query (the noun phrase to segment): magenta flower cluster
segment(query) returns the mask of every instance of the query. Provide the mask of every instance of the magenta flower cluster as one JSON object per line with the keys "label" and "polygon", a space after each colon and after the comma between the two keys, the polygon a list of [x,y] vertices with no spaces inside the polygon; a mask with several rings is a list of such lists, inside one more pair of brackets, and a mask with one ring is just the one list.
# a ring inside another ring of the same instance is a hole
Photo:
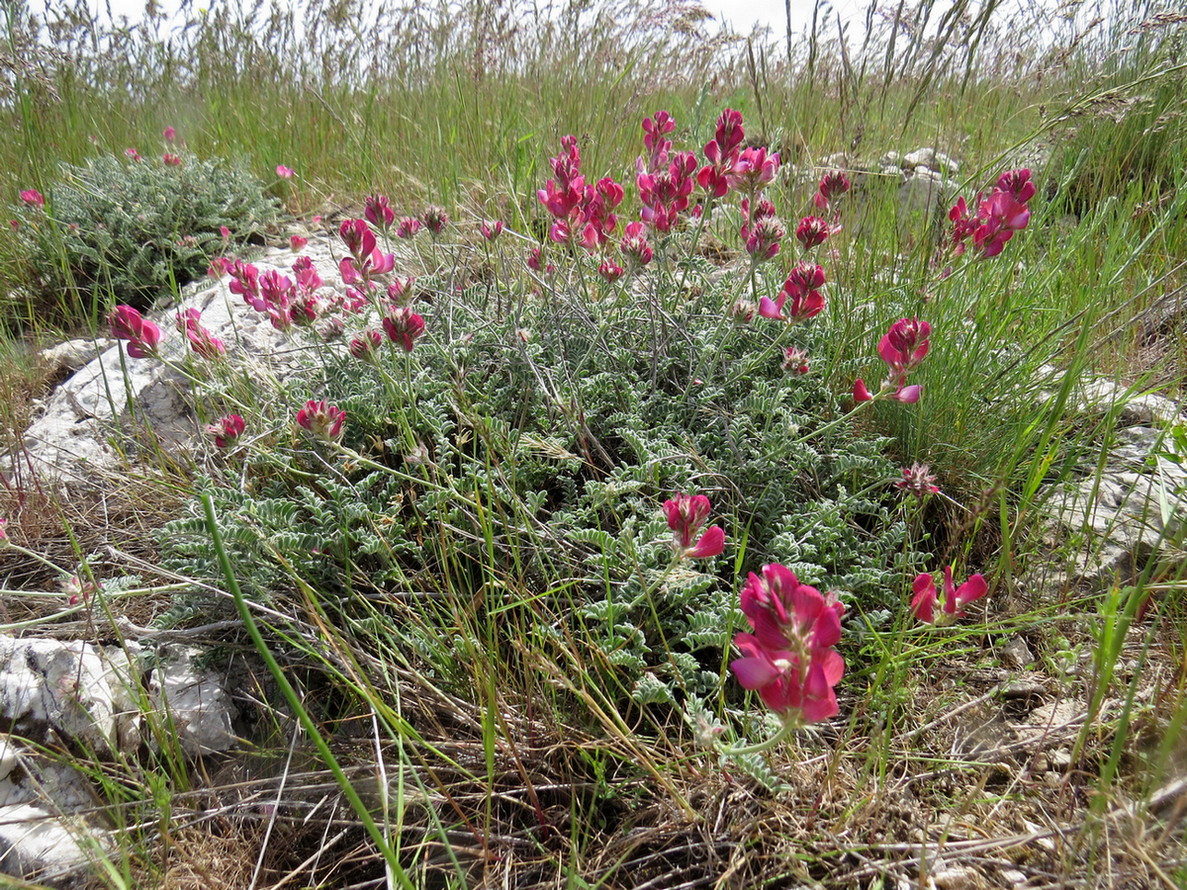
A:
{"label": "magenta flower cluster", "polygon": [[233,293],[242,296],[245,302],[255,310],[267,315],[271,324],[278,330],[287,330],[295,325],[309,325],[316,321],[334,306],[344,306],[345,300],[324,303],[318,293],[324,282],[308,257],[298,257],[292,265],[293,279],[273,269],[261,274],[255,266],[240,260],[216,259],[214,268],[231,276],[229,290]]}
{"label": "magenta flower cluster", "polygon": [[818,289],[825,284],[825,273],[821,266],[806,261],[798,264],[792,269],[774,300],[764,296],[759,301],[759,313],[762,317],[790,322],[802,322],[819,314],[825,308],[825,299]]}
{"label": "magenta flower cluster", "polygon": [[916,403],[922,394],[921,385],[906,385],[907,375],[920,364],[929,352],[931,326],[925,321],[915,318],[902,318],[895,322],[879,342],[878,352],[888,369],[888,377],[877,394],[871,394],[862,379],[855,380],[853,395],[856,402],[871,401],[880,397],[907,403]]}
{"label": "magenta flower cluster", "polygon": [[214,336],[200,323],[201,311],[194,307],[183,312],[178,312],[176,318],[178,331],[186,337],[193,352],[205,359],[213,359],[225,354],[226,350],[222,340]]}
{"label": "magenta flower cluster", "polygon": [[815,722],[830,718],[839,712],[834,688],[844,674],[844,661],[833,647],[840,641],[844,607],[833,594],[823,595],[815,588],[799,581],[794,573],[779,563],[762,566],[761,574],[750,573],[741,593],[741,608],[753,632],[737,634],[733,643],[743,655],[729,664],[743,688],[757,691],[766,705],[790,721]]}
{"label": "magenta flower cluster", "polygon": [[725,536],[721,526],[712,526],[702,533],[701,529],[708,519],[711,509],[710,501],[704,495],[688,495],[679,493],[664,503],[668,525],[673,533],[673,546],[678,558],[704,558],[718,555],[724,550]]}
{"label": "magenta flower cluster", "polygon": [[613,210],[623,201],[624,193],[623,187],[608,177],[600,179],[595,185],[587,183],[581,171],[581,159],[575,136],[562,137],[561,153],[550,160],[556,179],[549,179],[543,188],[537,192],[538,199],[554,218],[549,237],[552,241],[563,244],[574,243],[591,252],[606,244],[610,239],[617,225],[617,217]]}
{"label": "magenta flower cluster", "polygon": [[142,316],[140,312],[131,306],[117,305],[106,318],[113,338],[127,341],[127,354],[134,358],[146,358],[155,356],[163,333],[156,324]]}
{"label": "magenta flower cluster", "polygon": [[647,156],[638,158],[636,162],[637,171],[636,186],[639,192],[641,204],[640,219],[658,232],[668,232],[673,229],[680,214],[688,209],[692,193],[695,187],[698,164],[693,152],[671,154],[672,142],[665,137],[676,128],[675,121],[667,111],[660,111],[652,118],[643,120],[644,140]]}
{"label": "magenta flower cluster", "polygon": [[958,587],[953,583],[953,566],[945,566],[942,592],[938,591],[931,574],[925,573],[916,576],[913,585],[913,597],[910,605],[912,613],[922,622],[939,626],[948,625],[964,615],[965,607],[986,594],[988,587],[982,575],[974,574]]}
{"label": "magenta flower cluster", "polygon": [[964,253],[967,241],[971,241],[980,259],[986,259],[999,255],[1015,233],[1027,228],[1030,213],[1027,201],[1037,192],[1029,169],[1016,169],[1002,173],[992,193],[988,197],[977,195],[977,213],[971,217],[965,199],[961,196],[948,214],[953,226],[951,237],[952,253],[958,256]]}
{"label": "magenta flower cluster", "polygon": [[215,423],[206,427],[206,431],[213,436],[216,447],[223,449],[230,447],[241,437],[247,427],[244,420],[239,414],[231,414],[222,417]]}
{"label": "magenta flower cluster", "polygon": [[297,426],[316,438],[332,442],[340,440],[343,434],[343,427],[347,414],[344,410],[323,400],[314,400],[310,399],[297,413],[295,420]]}

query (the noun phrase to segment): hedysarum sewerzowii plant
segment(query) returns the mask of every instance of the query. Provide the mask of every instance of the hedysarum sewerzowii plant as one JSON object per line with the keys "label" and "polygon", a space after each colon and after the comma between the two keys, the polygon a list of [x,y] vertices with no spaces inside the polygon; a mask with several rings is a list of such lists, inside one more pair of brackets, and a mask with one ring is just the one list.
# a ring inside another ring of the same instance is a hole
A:
{"label": "hedysarum sewerzowii plant", "polygon": [[310,399],[297,413],[295,419],[296,425],[315,437],[323,440],[336,442],[342,437],[343,425],[347,415],[345,411],[323,400],[314,400]]}
{"label": "hedysarum sewerzowii plant", "polygon": [[178,311],[176,318],[177,330],[186,337],[193,352],[203,358],[213,359],[225,354],[226,350],[222,340],[212,335],[210,331],[200,323],[201,311],[195,308],[191,308],[183,311]]}
{"label": "hedysarum sewerzowii plant", "polygon": [[1030,213],[1027,203],[1036,191],[1029,169],[1017,169],[1003,172],[989,198],[977,197],[977,215],[970,217],[965,199],[961,196],[948,214],[953,226],[950,239],[952,254],[959,257],[966,249],[966,240],[971,240],[981,260],[998,256],[1016,232],[1027,228]]}
{"label": "hedysarum sewerzowii plant", "polygon": [[930,348],[930,325],[925,321],[915,318],[902,318],[895,322],[879,342],[878,353],[888,368],[889,375],[877,394],[871,394],[862,379],[855,380],[853,393],[855,401],[862,402],[885,398],[906,403],[916,403],[923,392],[920,385],[906,385],[907,375],[922,362]]}
{"label": "hedysarum sewerzowii plant", "polygon": [[[813,263],[801,262],[791,270],[775,300],[763,296],[759,302],[759,314],[765,318],[783,320],[792,323],[801,322],[816,316],[825,308],[825,299],[818,289],[825,284],[825,274],[822,267]],[[785,304],[788,312],[784,314]]]}
{"label": "hedysarum sewerzowii plant", "polygon": [[425,319],[407,306],[397,306],[389,309],[382,321],[382,325],[390,340],[400,345],[405,352],[412,353],[416,340],[425,332]]}
{"label": "hedysarum sewerzowii plant", "polygon": [[230,414],[220,418],[217,422],[206,427],[206,431],[213,436],[216,447],[223,449],[228,448],[236,442],[246,429],[245,420],[238,414]]}

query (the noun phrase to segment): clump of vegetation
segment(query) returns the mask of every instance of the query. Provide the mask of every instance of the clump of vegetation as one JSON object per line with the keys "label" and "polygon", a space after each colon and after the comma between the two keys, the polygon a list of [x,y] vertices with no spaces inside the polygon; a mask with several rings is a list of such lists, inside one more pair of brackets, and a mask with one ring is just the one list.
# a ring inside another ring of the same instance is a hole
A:
{"label": "clump of vegetation", "polygon": [[278,216],[278,202],[267,193],[267,186],[243,165],[216,158],[204,159],[169,143],[163,157],[142,157],[132,148],[120,156],[100,155],[80,165],[61,164],[49,182],[44,195],[34,190],[25,190],[15,219],[18,250],[27,265],[28,308],[38,312],[54,311],[68,319],[95,317],[111,301],[146,309],[204,272],[212,255],[261,237]]}
{"label": "clump of vegetation", "polygon": [[[1068,17],[1056,32],[1005,16],[1005,3],[870,3],[863,40],[819,5],[807,41],[711,36],[694,6],[680,2],[572,3],[555,13],[520,0],[370,10],[362,0],[315,0],[297,10],[205,9],[164,43],[145,24],[95,36],[82,11],[60,11],[42,67],[12,64],[0,177],[22,200],[15,229],[0,227],[0,277],[29,288],[28,238],[35,225],[58,228],[63,171],[88,169],[96,140],[115,170],[172,182],[201,163],[182,150],[154,162],[120,155],[132,132],[158,129],[181,108],[198,155],[244,156],[255,171],[275,171],[288,206],[334,216],[333,271],[300,254],[320,220],[262,261],[236,251],[267,207],[224,235],[212,219],[184,246],[223,272],[235,330],[209,330],[198,308],[150,314],[151,296],[116,294],[109,267],[78,288],[68,262],[69,300],[104,309],[124,367],[183,379],[207,441],[181,468],[158,450],[171,499],[143,498],[133,536],[158,543],[148,554],[121,544],[110,508],[141,496],[128,484],[52,542],[40,501],[13,482],[0,521],[8,631],[191,642],[232,660],[242,748],[195,763],[149,701],[138,702],[158,741],[110,756],[65,747],[56,755],[88,775],[110,821],[111,853],[96,848],[96,880],[112,887],[335,886],[696,887],[921,885],[1030,887],[1182,884],[1185,860],[1173,806],[1187,705],[1180,687],[1183,569],[1172,553],[1102,579],[1050,580],[1079,554],[1048,525],[1053,488],[1105,481],[1116,413],[1088,422],[1077,397],[1086,370],[1181,391],[1183,374],[1145,350],[1141,332],[1176,343],[1185,227],[1174,13],[1157,18],[1146,47],[1094,80],[1101,59],[1127,38],[1114,29],[1097,45]],[[1087,123],[1043,161],[1029,149],[1060,106],[1076,126],[1085,82],[1142,95],[1112,139]],[[872,158],[928,146],[944,153],[942,204],[904,213],[900,176]],[[1139,431],[1160,446],[1160,512],[1169,523],[1183,490],[1164,464],[1181,463],[1183,435],[1147,422]],[[262,321],[285,333],[290,348],[244,360],[244,331]],[[39,30],[8,20],[12,47],[36,46]]]}

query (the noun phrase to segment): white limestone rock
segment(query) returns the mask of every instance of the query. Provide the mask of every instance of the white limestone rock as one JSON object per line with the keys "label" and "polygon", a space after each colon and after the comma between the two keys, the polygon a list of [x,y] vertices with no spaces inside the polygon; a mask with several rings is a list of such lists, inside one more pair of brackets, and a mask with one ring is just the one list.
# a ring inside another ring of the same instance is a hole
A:
{"label": "white limestone rock", "polygon": [[105,338],[92,339],[73,339],[40,351],[39,356],[55,373],[63,371],[75,372],[88,364],[113,345],[115,341]]}
{"label": "white limestone rock", "polygon": [[109,670],[95,648],[81,642],[64,642],[48,639],[18,639],[0,636],[0,715],[7,729],[35,741],[76,740],[101,753],[109,752],[117,740],[115,707],[108,677]]}
{"label": "white limestone rock", "polygon": [[24,803],[0,806],[0,873],[25,880],[36,880],[49,886],[65,888],[76,885],[91,862],[90,848],[106,846],[103,832],[76,819],[57,816],[45,808]]}
{"label": "white limestone rock", "polygon": [[[168,450],[186,451],[204,434],[194,413],[192,383],[184,375],[153,358],[128,358],[121,344],[110,345],[95,355],[96,348],[113,341],[80,341],[59,348],[68,361],[88,360],[44,401],[41,413],[25,432],[23,460],[28,459],[38,471],[67,485],[86,484],[94,475],[113,472],[124,465],[126,455],[109,441],[127,423],[150,428],[157,441]],[[178,305],[148,316],[162,331],[161,354],[176,362],[187,361],[185,340],[176,330],[176,313],[193,308],[201,311],[201,324],[224,342],[230,359],[259,381],[292,375],[308,358],[287,335],[273,328],[265,317],[229,291],[230,278],[214,281],[206,277],[187,286]],[[324,280],[327,292],[342,286],[335,253],[340,247],[329,235],[311,239],[300,254],[310,257]],[[291,265],[298,254],[278,247],[251,261],[262,273],[272,269],[292,277]],[[200,378],[209,366],[195,359],[191,371]]]}
{"label": "white limestone rock", "polygon": [[168,712],[168,723],[183,751],[191,757],[229,750],[237,741],[231,727],[236,711],[219,673],[198,665],[203,650],[179,646],[167,648],[152,675],[149,685],[150,697],[160,716]]}
{"label": "white limestone rock", "polygon": [[926,214],[948,209],[944,206],[955,193],[955,185],[944,178],[941,174],[925,168],[917,168],[899,187],[899,206],[901,215],[915,212]]}

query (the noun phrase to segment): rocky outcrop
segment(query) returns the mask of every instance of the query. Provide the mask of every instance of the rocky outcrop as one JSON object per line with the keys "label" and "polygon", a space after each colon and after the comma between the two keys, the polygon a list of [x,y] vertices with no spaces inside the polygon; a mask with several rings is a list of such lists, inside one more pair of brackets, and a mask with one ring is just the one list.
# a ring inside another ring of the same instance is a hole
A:
{"label": "rocky outcrop", "polygon": [[[44,359],[65,370],[77,369],[41,403],[34,421],[25,432],[23,453],[8,460],[3,471],[31,470],[41,478],[54,478],[67,487],[87,484],[97,476],[116,471],[128,461],[129,436],[114,442],[116,431],[140,430],[149,433],[155,446],[174,453],[185,453],[202,434],[202,424],[194,410],[193,380],[177,369],[181,365],[200,381],[210,370],[199,362],[187,362],[185,340],[176,330],[177,312],[192,309],[201,311],[201,324],[224,343],[234,364],[255,379],[290,373],[300,366],[301,358],[291,347],[289,336],[271,327],[266,316],[247,307],[242,298],[229,292],[229,278],[204,279],[187,287],[178,306],[150,314],[165,335],[159,348],[169,363],[150,358],[129,358],[121,344],[113,340],[72,341],[43,355]],[[310,258],[326,280],[325,289],[342,288],[332,241],[328,237],[309,241],[300,253]],[[252,262],[263,273],[272,269],[292,277],[291,264],[298,254],[274,247]]]}
{"label": "rocky outcrop", "polygon": [[195,757],[228,750],[237,741],[231,727],[236,711],[220,674],[201,666],[202,650],[171,645],[155,649],[130,642],[120,646],[99,647],[87,643],[0,637],[0,716],[8,734],[0,734],[0,873],[67,888],[106,846],[107,834],[87,816],[99,797],[86,776],[51,753],[65,749],[99,764],[114,757],[137,756],[142,744],[154,749],[174,745],[183,756]]}
{"label": "rocky outcrop", "polygon": [[1173,425],[1187,422],[1175,402],[1160,395],[1127,389],[1104,379],[1089,380],[1076,394],[1078,412],[1087,417],[1108,417],[1116,426],[1106,455],[1079,478],[1058,482],[1040,493],[1056,538],[1061,541],[1080,540],[1069,565],[1055,572],[1045,569],[1029,578],[1031,584],[1051,589],[1097,589],[1103,584],[1129,580],[1142,563],[1170,544],[1179,540],[1187,529],[1187,455],[1178,455],[1169,431]]}

